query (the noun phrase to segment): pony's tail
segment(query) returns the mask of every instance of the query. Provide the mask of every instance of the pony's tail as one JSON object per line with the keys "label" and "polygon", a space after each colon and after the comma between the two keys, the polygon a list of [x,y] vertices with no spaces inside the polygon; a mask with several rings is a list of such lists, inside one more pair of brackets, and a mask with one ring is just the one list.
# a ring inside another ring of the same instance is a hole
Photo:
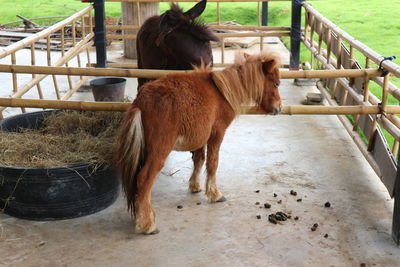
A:
{"label": "pony's tail", "polygon": [[143,165],[144,159],[144,151],[145,141],[140,108],[132,107],[127,112],[123,120],[117,139],[117,155],[116,164],[120,171],[123,190],[125,194],[129,211],[135,216],[135,205],[138,188],[137,181],[137,176]]}

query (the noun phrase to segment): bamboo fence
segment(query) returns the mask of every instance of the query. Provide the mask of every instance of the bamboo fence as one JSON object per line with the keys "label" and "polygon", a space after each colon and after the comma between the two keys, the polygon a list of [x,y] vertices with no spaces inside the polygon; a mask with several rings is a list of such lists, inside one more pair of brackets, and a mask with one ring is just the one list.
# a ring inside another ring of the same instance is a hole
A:
{"label": "bamboo fence", "polygon": [[[396,163],[396,157],[399,152],[400,136],[400,120],[398,116],[388,113],[388,99],[392,97],[400,101],[400,89],[390,82],[390,76],[400,77],[400,66],[388,60],[383,61],[384,57],[354,38],[317,12],[313,7],[304,1],[305,20],[304,33],[302,39],[304,45],[311,52],[310,67],[315,61],[321,69],[336,71],[347,69],[363,69],[355,57],[355,52],[365,57],[365,69],[371,68],[372,64],[381,66],[381,70],[390,73],[382,78],[380,74],[374,77],[367,75],[363,77],[353,78],[346,76],[334,79],[323,79],[323,82],[318,84],[319,89],[324,93],[330,104],[339,108],[350,105],[368,107],[378,107],[381,112],[379,116],[373,113],[352,115],[350,118],[339,114],[340,119],[362,152],[381,178],[391,194],[393,193],[397,170]],[[382,97],[378,98],[370,91],[371,82],[381,87]],[[384,132],[393,137],[393,143],[388,145]],[[367,140],[363,139],[357,132],[361,132]]]}
{"label": "bamboo fence", "polygon": [[[93,7],[89,6],[58,23],[45,29],[22,40],[0,49],[0,60],[5,61],[10,58],[11,66],[19,66],[18,57],[18,53],[27,47],[30,51],[31,65],[25,67],[29,69],[34,69],[38,67],[37,53],[34,45],[41,40],[45,40],[47,47],[45,51],[46,57],[46,63],[48,68],[52,68],[65,66],[67,67],[72,64],[82,67],[82,53],[86,52],[86,60],[85,64],[91,64],[90,59],[89,50],[93,43],[94,34],[92,30],[93,25],[89,25],[88,32],[78,30],[78,23],[83,26],[86,16],[91,21]],[[66,74],[68,88],[60,88],[60,78],[53,73],[37,75],[39,73],[29,72],[33,78],[27,81],[22,77],[23,84],[20,81],[18,72],[9,72],[12,77],[12,91],[9,96],[12,98],[21,98],[33,88],[36,87],[39,99],[43,99],[50,96],[45,94],[42,88],[42,83],[47,79],[49,74],[51,74],[51,78],[54,88],[54,92],[56,99],[68,99],[83,85],[88,78],[81,75],[77,81],[73,81],[70,75]],[[61,47],[61,55],[57,59],[52,52],[50,44],[56,35],[59,36]],[[3,119],[3,111],[7,108],[4,106],[0,108],[0,118]],[[65,45],[67,41],[71,43],[72,48],[67,51]],[[67,37],[66,28],[71,29]],[[26,112],[25,108],[21,107],[22,113]],[[81,27],[81,29],[85,29],[86,27]]]}

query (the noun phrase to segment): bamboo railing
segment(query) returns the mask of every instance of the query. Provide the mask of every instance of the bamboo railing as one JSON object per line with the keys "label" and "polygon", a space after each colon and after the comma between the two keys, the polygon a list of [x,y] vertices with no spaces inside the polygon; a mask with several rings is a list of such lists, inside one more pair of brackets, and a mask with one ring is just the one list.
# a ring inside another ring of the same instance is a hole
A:
{"label": "bamboo railing", "polygon": [[[67,66],[71,64],[81,67],[83,63],[82,53],[86,51],[86,64],[91,64],[89,54],[89,50],[93,43],[94,34],[92,30],[93,26],[89,24],[88,32],[85,32],[84,21],[84,17],[91,18],[93,6],[89,6],[58,23],[45,29],[22,40],[0,49],[0,59],[3,63],[10,57],[11,66],[19,66],[22,60],[18,60],[19,57],[24,57],[24,49],[28,48],[30,52],[31,64],[25,68],[34,69],[40,65],[46,65],[50,68],[56,67]],[[88,78],[81,75],[78,80],[72,80],[71,76],[66,74],[68,88],[60,88],[60,79],[65,77],[58,77],[53,72],[49,78],[47,73],[38,75],[31,71],[32,77],[29,81],[24,77],[20,77],[19,73],[15,72],[10,72],[12,79],[12,89],[9,94],[11,98],[20,98],[29,92],[32,88],[37,87],[38,99],[51,98],[54,96],[46,91],[42,90],[42,83],[49,84],[51,80],[54,87],[54,95],[56,99],[67,99],[71,97]],[[52,51],[52,43],[58,38],[60,46],[57,48],[61,51],[60,56],[56,56]],[[36,51],[35,46],[38,41],[43,43],[43,39],[47,45],[45,51]],[[6,107],[0,107],[0,119],[3,119],[3,113]],[[71,47],[67,52],[66,43],[70,42]],[[25,108],[21,107],[22,113],[26,112]],[[3,95],[7,92],[3,89],[2,93]],[[46,61],[41,60],[45,55]],[[77,27],[79,23],[81,27]],[[39,52],[41,56],[38,56]]]}
{"label": "bamboo railing", "polygon": [[[344,69],[362,69],[361,65],[356,59],[356,53],[364,58],[366,70],[374,64],[387,73],[384,77],[380,75],[373,77],[367,75],[363,77],[353,78],[346,76],[334,79],[324,79],[318,86],[328,99],[330,104],[335,106],[350,105],[369,107],[373,106],[378,107],[381,111],[379,115],[367,114],[363,115],[359,114],[351,116],[350,119],[342,115],[338,116],[351,135],[360,137],[354,139],[362,152],[379,175],[391,194],[393,193],[397,170],[396,157],[399,151],[400,137],[400,118],[387,112],[389,98],[400,100],[400,89],[389,81],[392,76],[400,77],[400,66],[388,60],[371,49],[344,31],[320,14],[309,4],[304,2],[305,17],[304,34],[301,40],[311,53],[310,63],[313,67],[315,60],[320,68],[333,71],[340,71]],[[372,85],[381,87],[382,97],[378,98],[370,90]],[[383,132],[391,135],[394,143],[388,144]],[[362,132],[364,139],[357,132]]]}

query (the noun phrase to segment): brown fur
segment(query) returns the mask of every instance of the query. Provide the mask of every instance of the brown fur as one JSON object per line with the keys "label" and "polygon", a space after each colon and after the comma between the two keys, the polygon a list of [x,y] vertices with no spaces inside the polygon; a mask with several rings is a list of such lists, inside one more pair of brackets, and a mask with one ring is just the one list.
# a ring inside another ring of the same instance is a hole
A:
{"label": "brown fur", "polygon": [[227,128],[238,113],[241,104],[253,102],[269,113],[277,113],[281,104],[277,86],[279,82],[279,59],[275,56],[266,53],[256,56],[243,55],[238,57],[237,63],[233,66],[221,71],[200,70],[190,73],[171,74],[161,79],[147,83],[142,88],[126,114],[119,136],[118,149],[118,165],[121,171],[122,183],[127,198],[128,208],[136,218],[136,231],[149,234],[157,232],[154,220],[155,214],[151,204],[151,189],[156,176],[162,168],[166,158],[173,149],[181,151],[194,151],[193,159],[195,168],[189,182],[189,191],[194,192],[200,191],[199,178],[199,173],[205,157],[205,149],[207,145],[206,165],[207,173],[206,194],[210,202],[224,201],[224,197],[218,189],[216,183],[216,171],[218,164],[218,155],[220,146]]}

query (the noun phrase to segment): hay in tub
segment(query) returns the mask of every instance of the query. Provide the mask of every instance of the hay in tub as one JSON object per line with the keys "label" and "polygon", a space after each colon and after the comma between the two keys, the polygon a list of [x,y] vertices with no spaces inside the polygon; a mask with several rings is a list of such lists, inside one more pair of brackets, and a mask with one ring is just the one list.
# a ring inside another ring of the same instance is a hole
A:
{"label": "hay in tub", "polygon": [[38,129],[21,129],[21,132],[12,132],[0,131],[0,164],[4,166],[36,167],[43,168],[58,166],[66,166],[83,163],[90,163],[102,165],[108,165],[112,164],[115,147],[116,134],[123,116],[122,112],[90,112],[62,111],[46,117]]}

